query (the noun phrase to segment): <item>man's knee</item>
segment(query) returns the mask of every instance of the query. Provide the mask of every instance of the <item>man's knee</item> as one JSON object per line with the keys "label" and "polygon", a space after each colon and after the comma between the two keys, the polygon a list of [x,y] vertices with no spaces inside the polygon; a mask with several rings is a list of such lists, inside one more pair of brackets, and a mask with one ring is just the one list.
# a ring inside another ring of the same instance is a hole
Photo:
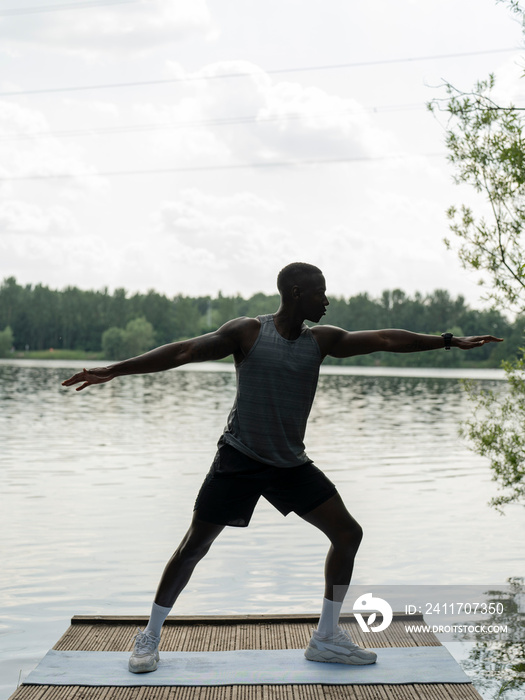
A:
{"label": "man's knee", "polygon": [[360,545],[363,537],[363,529],[355,520],[340,529],[334,539],[333,544],[334,546],[346,549],[350,551],[356,552]]}
{"label": "man's knee", "polygon": [[197,562],[206,555],[218,534],[222,531],[223,527],[209,523],[205,523],[194,518],[192,524],[178,548],[177,553],[182,560],[190,562]]}
{"label": "man's knee", "polygon": [[357,548],[358,547],[359,547],[363,538],[363,530],[359,523],[355,523],[355,525],[352,531],[352,535]]}
{"label": "man's knee", "polygon": [[178,552],[180,559],[185,562],[191,563],[195,563],[201,560],[207,553],[211,547],[211,543],[205,543],[189,540],[180,545]]}

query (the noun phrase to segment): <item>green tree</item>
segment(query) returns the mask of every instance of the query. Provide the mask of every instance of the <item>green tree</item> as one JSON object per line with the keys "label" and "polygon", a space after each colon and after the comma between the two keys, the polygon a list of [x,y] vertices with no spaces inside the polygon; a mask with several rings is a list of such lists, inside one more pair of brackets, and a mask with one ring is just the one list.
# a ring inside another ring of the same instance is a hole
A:
{"label": "green tree", "polygon": [[101,340],[103,354],[105,359],[118,360],[125,359],[126,355],[125,338],[126,338],[124,329],[113,326],[102,333],[102,342]]}
{"label": "green tree", "polygon": [[4,330],[0,332],[0,357],[7,357],[9,354],[13,345],[13,339],[14,339],[12,330],[8,325]]}
{"label": "green tree", "polygon": [[[449,84],[445,87],[448,95],[447,110],[450,118],[447,125],[446,142],[450,160],[456,168],[455,182],[469,184],[483,196],[486,211],[476,216],[471,206],[450,207],[447,213],[451,222],[450,227],[459,239],[458,254],[463,265],[481,272],[479,284],[491,283],[485,297],[499,307],[521,311],[525,294],[525,252],[521,236],[525,217],[525,144],[522,113],[512,107],[499,107],[491,96],[495,83],[494,75],[478,83],[472,93],[464,94]],[[447,239],[446,244],[451,248],[451,242]]]}
{"label": "green tree", "polygon": [[173,341],[175,334],[174,304],[166,297],[157,293],[153,290],[149,290],[146,295],[141,297],[140,312],[154,327],[158,343],[165,344]]}
{"label": "green tree", "polygon": [[106,330],[102,335],[102,348],[105,359],[119,360],[139,355],[153,348],[155,344],[155,332],[152,325],[145,318],[141,317],[132,320],[128,322],[125,329],[113,326]]}
{"label": "green tree", "polygon": [[141,317],[132,320],[127,323],[125,330],[125,343],[126,353],[128,357],[139,355],[153,348],[155,344],[155,332],[153,326],[145,318]]}
{"label": "green tree", "polygon": [[525,455],[525,359],[523,355],[513,363],[503,362],[507,379],[507,389],[505,393],[487,390],[480,392],[477,386],[471,382],[466,383],[471,399],[476,402],[476,410],[473,416],[464,423],[463,431],[473,441],[476,451],[481,455],[486,456],[490,459],[494,477],[500,488],[501,493],[491,499],[490,503],[503,513],[503,506],[513,502],[525,502],[525,481],[524,477]]}
{"label": "green tree", "polygon": [[[525,307],[525,252],[522,235],[525,221],[525,140],[523,112],[511,106],[499,106],[493,98],[495,78],[491,76],[486,80],[479,82],[471,93],[463,93],[447,83],[444,110],[447,114],[446,139],[450,160],[455,167],[455,182],[470,184],[483,200],[475,212],[471,206],[451,207],[448,211],[451,229],[459,243],[458,254],[463,266],[481,272],[480,283],[489,284],[486,296],[498,308],[524,313]],[[489,458],[494,479],[503,493],[491,500],[491,504],[501,510],[505,504],[525,501],[525,382],[523,378],[525,352],[522,348],[516,358],[503,364],[506,374],[506,391],[480,391],[476,385],[466,384],[470,397],[477,406],[474,416],[465,423],[464,432],[471,440],[475,451]],[[437,100],[428,106],[436,113],[443,109],[443,101]],[[519,2],[510,2],[512,9],[524,16]]]}
{"label": "green tree", "polygon": [[[180,295],[174,299],[174,340],[185,338],[194,337],[201,333],[201,315],[198,308],[193,302],[191,298]],[[209,327],[205,330],[211,330]]]}

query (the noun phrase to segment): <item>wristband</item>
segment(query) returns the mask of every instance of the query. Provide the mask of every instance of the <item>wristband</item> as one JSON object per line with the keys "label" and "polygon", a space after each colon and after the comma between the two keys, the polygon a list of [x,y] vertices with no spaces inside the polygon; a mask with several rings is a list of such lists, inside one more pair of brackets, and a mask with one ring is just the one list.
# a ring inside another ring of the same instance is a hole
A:
{"label": "wristband", "polygon": [[450,350],[451,348],[451,343],[453,336],[453,334],[449,332],[445,332],[447,333],[442,333],[441,336],[444,340],[444,346],[445,350]]}

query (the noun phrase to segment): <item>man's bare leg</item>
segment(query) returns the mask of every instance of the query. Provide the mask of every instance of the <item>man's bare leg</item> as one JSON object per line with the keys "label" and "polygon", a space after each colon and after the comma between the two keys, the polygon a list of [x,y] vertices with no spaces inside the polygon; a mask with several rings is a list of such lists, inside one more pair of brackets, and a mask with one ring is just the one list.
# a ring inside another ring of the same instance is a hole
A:
{"label": "man's bare leg", "polygon": [[178,547],[168,562],[165,568],[158,586],[149,623],[145,631],[157,637],[160,636],[161,627],[179,595],[187,584],[198,562],[206,555],[215,539],[223,530],[225,526],[201,521],[195,511],[189,528]]}
{"label": "man's bare leg", "polygon": [[352,575],[355,557],[362,539],[363,533],[360,526],[347,510],[339,494],[336,494],[322,504],[302,517],[322,531],[329,538],[331,545],[325,563],[325,598],[337,602],[342,602],[346,594]]}
{"label": "man's bare leg", "polygon": [[317,630],[313,634],[305,653],[306,658],[313,661],[359,665],[374,664],[378,656],[374,652],[362,649],[354,643],[346,631],[339,628],[338,623],[343,601],[350,583],[355,557],[362,539],[362,530],[357,522],[348,512],[338,493],[302,518],[314,525],[327,535],[331,543],[325,565],[325,594],[322,611]]}
{"label": "man's bare leg", "polygon": [[330,636],[336,632],[341,608],[351,580],[355,557],[363,535],[362,529],[346,508],[339,494],[335,495],[309,513],[303,516],[305,520],[320,529],[329,539],[331,543],[325,563],[325,586],[324,597],[321,615],[317,631],[323,636]]}
{"label": "man's bare leg", "polygon": [[224,528],[224,526],[205,522],[199,519],[195,511],[190,526],[177,549],[167,563],[158,586],[155,598],[155,604],[165,607],[172,607],[189,580],[197,563],[206,555],[214,541]]}
{"label": "man's bare leg", "polygon": [[196,565],[206,554],[210,548],[212,543],[224,528],[224,526],[205,522],[198,519],[197,514],[194,513],[191,525],[180,544],[166,565],[158,587],[149,622],[144,632],[139,631],[135,639],[134,649],[128,664],[129,670],[133,673],[146,673],[156,670],[159,659],[158,647],[159,647],[161,628],[175,601],[188,582]]}

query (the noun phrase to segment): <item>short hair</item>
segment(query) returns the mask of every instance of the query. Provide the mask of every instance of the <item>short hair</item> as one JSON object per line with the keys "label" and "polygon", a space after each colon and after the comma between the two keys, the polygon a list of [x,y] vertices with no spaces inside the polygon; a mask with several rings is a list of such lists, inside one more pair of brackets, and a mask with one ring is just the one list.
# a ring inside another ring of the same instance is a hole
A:
{"label": "short hair", "polygon": [[287,295],[293,286],[296,284],[300,285],[304,283],[305,278],[312,276],[314,274],[322,274],[321,270],[317,267],[308,263],[298,262],[287,264],[279,273],[277,279],[277,286],[281,296]]}

